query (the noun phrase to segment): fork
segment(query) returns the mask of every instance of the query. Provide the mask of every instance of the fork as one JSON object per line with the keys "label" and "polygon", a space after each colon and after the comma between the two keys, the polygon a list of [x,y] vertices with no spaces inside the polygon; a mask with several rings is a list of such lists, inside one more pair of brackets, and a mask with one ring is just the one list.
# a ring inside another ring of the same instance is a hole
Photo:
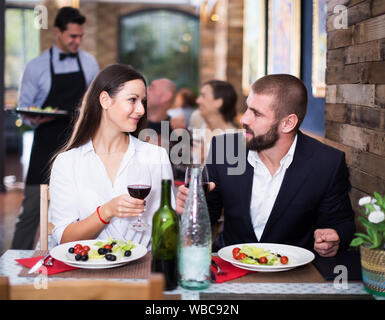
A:
{"label": "fork", "polygon": [[53,258],[51,255],[47,261],[43,263],[44,266],[48,266],[48,267],[53,265]]}
{"label": "fork", "polygon": [[218,264],[217,264],[212,258],[211,263],[217,270],[217,275],[226,275],[226,272],[222,271]]}

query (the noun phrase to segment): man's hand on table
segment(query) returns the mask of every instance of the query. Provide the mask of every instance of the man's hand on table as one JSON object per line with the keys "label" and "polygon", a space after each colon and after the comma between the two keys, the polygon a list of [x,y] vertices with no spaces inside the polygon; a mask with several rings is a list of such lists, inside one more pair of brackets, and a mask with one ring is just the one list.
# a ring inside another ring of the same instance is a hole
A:
{"label": "man's hand on table", "polygon": [[320,256],[325,257],[331,257],[335,256],[337,252],[339,247],[340,239],[338,233],[333,229],[316,229],[314,233],[314,240],[315,238],[314,246],[314,250],[319,253]]}
{"label": "man's hand on table", "polygon": [[[188,191],[189,189],[183,185],[182,185],[178,188],[178,192],[176,198],[176,211],[178,214],[182,214],[184,209],[185,202],[187,198]],[[212,191],[215,187],[215,183],[213,182],[209,182],[210,186],[209,191]]]}

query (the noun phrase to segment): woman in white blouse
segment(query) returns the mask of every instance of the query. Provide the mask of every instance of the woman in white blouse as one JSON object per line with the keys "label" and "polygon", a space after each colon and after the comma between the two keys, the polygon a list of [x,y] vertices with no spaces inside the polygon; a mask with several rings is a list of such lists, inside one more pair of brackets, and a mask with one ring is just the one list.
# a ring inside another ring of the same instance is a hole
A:
{"label": "woman in white blouse", "polygon": [[[172,179],[172,171],[168,155],[164,149],[137,139],[139,132],[146,124],[146,82],[142,75],[128,66],[116,64],[106,68],[99,73],[84,96],[79,115],[71,137],[66,145],[53,162],[50,180],[50,201],[49,214],[54,225],[53,238],[58,243],[98,238],[105,239],[112,238],[130,240],[148,246],[151,239],[151,228],[141,232],[133,230],[130,226],[139,214],[143,213],[145,206],[147,210],[141,219],[151,225],[153,213],[158,209],[160,202],[162,179]],[[152,190],[146,200],[132,198],[127,191],[128,182],[135,169],[135,163],[146,163],[151,173]]]}

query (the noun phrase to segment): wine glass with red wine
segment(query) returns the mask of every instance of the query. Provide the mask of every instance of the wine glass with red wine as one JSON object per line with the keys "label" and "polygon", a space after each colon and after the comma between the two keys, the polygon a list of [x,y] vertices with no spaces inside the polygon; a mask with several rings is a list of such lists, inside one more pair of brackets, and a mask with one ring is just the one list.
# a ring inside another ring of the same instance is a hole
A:
{"label": "wine glass with red wine", "polygon": [[[205,165],[200,165],[202,164],[199,165],[202,169],[202,185],[206,198],[209,191],[209,177],[207,169]],[[191,175],[192,168],[197,165],[191,165],[193,166],[188,166],[185,173],[185,177],[184,186],[188,188],[190,183]]]}
{"label": "wine glass with red wine", "polygon": [[[131,197],[143,200],[148,196],[151,190],[151,175],[150,170],[147,165],[141,164],[137,164],[135,168],[136,175],[135,176],[135,183],[127,185],[127,190]],[[141,232],[145,231],[151,226],[141,219],[145,211],[144,212],[138,216],[136,220],[130,225],[132,229]]]}

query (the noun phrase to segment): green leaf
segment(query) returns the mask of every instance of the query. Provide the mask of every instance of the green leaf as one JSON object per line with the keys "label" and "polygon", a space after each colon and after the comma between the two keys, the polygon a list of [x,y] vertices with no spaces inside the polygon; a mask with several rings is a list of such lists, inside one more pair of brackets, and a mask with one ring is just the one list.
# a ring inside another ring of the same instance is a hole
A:
{"label": "green leaf", "polygon": [[365,204],[365,208],[368,209],[366,210],[370,212],[375,211],[375,208],[372,203],[368,203],[370,204]]}
{"label": "green leaf", "polygon": [[361,233],[355,233],[354,235],[357,237],[363,238],[363,239],[367,241],[365,242],[371,242],[371,240],[368,235]]}
{"label": "green leaf", "polygon": [[381,231],[385,231],[385,221],[382,222],[378,224],[377,225],[378,230]]}
{"label": "green leaf", "polygon": [[378,205],[381,206],[383,205],[383,199],[381,195],[379,193],[375,192],[374,191],[374,196],[376,200]]}
{"label": "green leaf", "polygon": [[375,231],[374,231],[371,229],[367,229],[367,232],[371,242],[374,243],[375,239],[374,240],[375,236]]}
{"label": "green leaf", "polygon": [[380,243],[380,240],[379,233],[378,233],[374,231],[373,230],[372,236],[373,234],[373,243],[371,247],[369,248],[372,249],[377,249],[375,248],[379,247]]}
{"label": "green leaf", "polygon": [[355,238],[351,241],[350,246],[355,247],[359,246],[363,244],[365,242],[363,238],[359,237]]}
{"label": "green leaf", "polygon": [[[358,216],[358,220],[365,226],[367,230],[370,229],[376,231],[378,230],[378,226],[377,225],[370,222],[364,218],[360,216],[359,218]],[[369,232],[368,233],[369,235]]]}

